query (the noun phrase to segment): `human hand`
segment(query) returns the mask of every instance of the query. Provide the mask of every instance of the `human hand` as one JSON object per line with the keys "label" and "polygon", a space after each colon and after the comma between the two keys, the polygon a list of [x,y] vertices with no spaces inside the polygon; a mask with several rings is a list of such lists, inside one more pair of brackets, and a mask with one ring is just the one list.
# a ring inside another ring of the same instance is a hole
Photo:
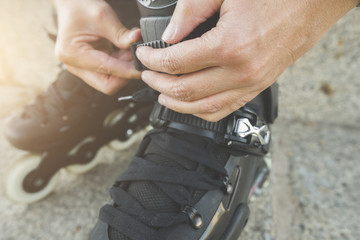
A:
{"label": "human hand", "polygon": [[[271,1],[261,0],[257,1],[247,0],[179,0],[173,16],[169,25],[163,36],[163,40],[170,43],[178,43],[165,49],[154,49],[147,47],[138,48],[137,55],[141,62],[152,71],[143,71],[142,76],[143,80],[149,85],[160,92],[159,102],[169,108],[182,113],[192,114],[209,121],[217,121],[241,107],[273,83],[281,73],[307,51],[312,48],[321,37],[335,22],[356,5],[357,0],[277,0]],[[186,36],[197,26],[219,10],[220,18],[215,28],[197,38],[179,43]]]}
{"label": "human hand", "polygon": [[76,75],[93,87],[98,90],[108,94],[114,93],[126,83],[129,79],[140,78],[140,74],[135,68],[129,47],[131,43],[137,41],[142,37],[139,29],[128,30],[122,25],[113,9],[104,0],[83,0],[79,1],[67,0],[53,0],[57,9],[59,29],[55,48],[55,52],[60,61],[64,63],[69,71]]}

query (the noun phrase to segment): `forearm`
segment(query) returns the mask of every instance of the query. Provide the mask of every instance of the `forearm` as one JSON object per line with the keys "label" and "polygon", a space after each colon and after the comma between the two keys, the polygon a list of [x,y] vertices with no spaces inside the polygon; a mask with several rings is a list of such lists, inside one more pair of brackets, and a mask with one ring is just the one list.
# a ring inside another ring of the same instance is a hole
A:
{"label": "forearm", "polygon": [[[277,46],[280,48],[288,48],[293,59],[289,61],[284,59],[289,66],[306,52],[312,48],[320,39],[339,19],[356,6],[359,0],[299,0],[277,0],[274,7],[274,5],[267,1],[262,1],[265,6],[263,10],[258,11],[269,11],[263,15],[268,17],[267,24],[264,24],[260,21],[258,21],[255,27],[259,29],[258,31],[265,33],[265,39],[269,46]],[[252,16],[256,19],[257,19],[257,16]]]}
{"label": "forearm", "polygon": [[[343,1],[335,0],[305,0],[302,7],[306,8],[306,11],[303,11],[304,14],[302,18],[303,23],[302,24],[303,32],[306,37],[308,37],[309,43],[308,49],[306,51],[313,47],[328,30],[342,17],[359,3],[359,0],[341,0]],[[301,57],[305,51],[301,51],[299,57]]]}
{"label": "forearm", "polygon": [[343,16],[357,5],[360,1],[358,0],[341,0],[343,1],[335,0],[307,0],[310,6],[309,10],[311,10],[308,15],[310,18],[315,20],[312,24],[312,29],[320,31],[324,33]]}

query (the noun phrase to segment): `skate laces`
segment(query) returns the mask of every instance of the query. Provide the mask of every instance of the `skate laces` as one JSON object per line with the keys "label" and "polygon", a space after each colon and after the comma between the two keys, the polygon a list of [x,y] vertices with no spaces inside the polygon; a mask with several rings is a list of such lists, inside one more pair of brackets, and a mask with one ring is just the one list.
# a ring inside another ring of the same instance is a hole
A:
{"label": "skate laces", "polygon": [[131,100],[135,102],[141,103],[153,101],[157,101],[157,99],[160,93],[156,91],[149,87],[145,87],[145,88],[139,90],[135,92],[131,95],[127,96],[122,96],[118,98],[119,103],[121,101]]}
{"label": "skate laces", "polygon": [[[162,132],[158,130],[154,130],[142,141],[147,150],[142,154],[137,154],[133,159],[129,167],[118,179],[110,191],[114,203],[106,205],[101,209],[99,218],[121,233],[116,239],[130,239],[134,240],[159,239],[158,229],[164,228],[187,222],[195,228],[201,227],[200,215],[194,207],[203,194],[210,190],[218,189],[224,186],[224,178],[226,178],[226,172],[224,168],[224,161],[214,154],[216,147],[203,139],[199,138],[182,138],[178,133]],[[135,191],[137,184],[143,185]]]}

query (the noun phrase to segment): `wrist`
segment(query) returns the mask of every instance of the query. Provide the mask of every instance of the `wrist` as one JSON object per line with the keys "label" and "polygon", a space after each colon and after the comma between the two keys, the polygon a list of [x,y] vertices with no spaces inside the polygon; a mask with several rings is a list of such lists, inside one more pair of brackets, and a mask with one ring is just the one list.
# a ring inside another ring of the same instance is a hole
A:
{"label": "wrist", "polygon": [[[308,23],[312,25],[311,31],[320,33],[318,37],[320,37],[328,31],[336,22],[357,5],[359,5],[359,0],[346,0],[342,1],[334,0],[311,0],[312,10],[309,9],[312,23]],[[326,11],[323,10],[326,9]]]}
{"label": "wrist", "polygon": [[[273,14],[271,15],[279,17],[283,16],[283,29],[281,32],[287,42],[279,44],[281,45],[290,46],[291,52],[292,62],[294,62],[306,52],[311,49],[332,26],[343,16],[353,8],[354,8],[358,0],[345,0],[341,1],[335,0],[290,0],[283,5],[284,11],[279,11],[278,7],[276,10],[278,13],[277,15]],[[290,39],[292,41],[287,41],[286,39]],[[285,15],[280,13],[285,12]]]}

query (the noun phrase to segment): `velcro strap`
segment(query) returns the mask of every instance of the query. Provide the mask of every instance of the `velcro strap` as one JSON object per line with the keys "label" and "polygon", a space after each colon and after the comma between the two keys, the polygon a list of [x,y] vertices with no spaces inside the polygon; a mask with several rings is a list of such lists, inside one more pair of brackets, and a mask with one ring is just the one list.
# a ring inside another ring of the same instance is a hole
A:
{"label": "velcro strap", "polygon": [[217,143],[229,147],[234,150],[239,150],[259,155],[264,155],[268,150],[269,144],[262,145],[255,143],[256,137],[252,136],[251,134],[245,137],[240,137],[236,132],[237,122],[242,119],[248,119],[251,126],[256,126],[256,117],[245,109],[236,111],[218,122],[210,122],[188,114],[183,114],[176,112],[158,104],[156,104],[150,117],[150,121],[155,128],[165,126],[187,132],[193,134],[200,135],[214,140]]}
{"label": "velcro strap", "polygon": [[160,120],[170,121],[173,122],[181,123],[192,126],[194,127],[212,131],[214,132],[226,134],[227,119],[223,119],[217,122],[210,122],[189,114],[181,114],[163,106],[158,116]]}

